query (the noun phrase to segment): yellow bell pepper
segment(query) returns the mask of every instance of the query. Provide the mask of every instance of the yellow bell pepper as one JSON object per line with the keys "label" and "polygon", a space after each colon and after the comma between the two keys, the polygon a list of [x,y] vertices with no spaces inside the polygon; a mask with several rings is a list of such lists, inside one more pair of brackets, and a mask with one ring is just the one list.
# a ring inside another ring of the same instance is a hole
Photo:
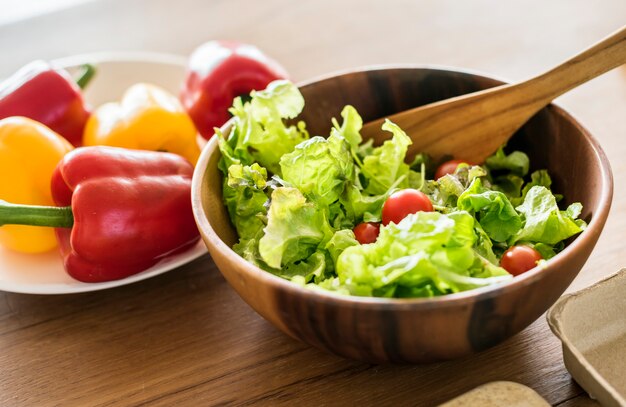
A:
{"label": "yellow bell pepper", "polygon": [[[51,194],[50,182],[54,170],[65,154],[72,150],[72,145],[61,136],[42,124],[24,117],[10,117],[0,121],[0,199],[15,204],[43,205],[48,206],[54,204]],[[48,251],[56,246],[57,242],[52,228],[32,226],[12,225],[0,226],[0,243],[13,250],[26,253],[38,253]]]}
{"label": "yellow bell pepper", "polygon": [[101,106],[93,112],[86,125],[83,136],[83,144],[87,146],[104,145],[134,149],[171,152],[182,156],[195,165],[200,153],[200,148],[197,141],[197,132],[191,119],[184,110],[176,97],[156,86],[144,83],[140,83],[132,86],[126,91],[120,103],[108,103]]}

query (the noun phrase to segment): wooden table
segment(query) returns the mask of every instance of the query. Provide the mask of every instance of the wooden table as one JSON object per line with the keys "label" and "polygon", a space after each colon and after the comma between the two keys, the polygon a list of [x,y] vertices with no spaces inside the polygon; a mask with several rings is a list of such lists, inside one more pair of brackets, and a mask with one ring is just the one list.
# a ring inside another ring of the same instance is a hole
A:
{"label": "wooden table", "polygon": [[[511,380],[530,386],[552,404],[569,407],[595,405],[572,379],[563,365],[560,346],[542,317],[523,332],[491,350],[461,360],[423,366],[376,366],[345,360],[311,348],[282,334],[248,307],[225,282],[207,255],[181,268],[144,282],[102,292],[64,296],[38,296],[0,293],[0,406],[184,405],[435,405],[491,380]],[[223,37],[252,41],[283,62],[297,80],[335,70],[380,63],[423,63],[452,65],[480,70],[511,79],[522,79],[557,63],[626,23],[625,0],[581,1],[401,1],[367,2],[362,0],[294,2],[279,0],[261,2],[180,0],[174,3],[158,0],[100,0],[66,12],[0,28],[0,49],[5,57],[2,70],[12,69],[29,59],[105,49],[145,49],[186,53],[205,39]],[[613,209],[597,248],[569,290],[581,289],[625,266],[626,186],[621,177],[626,171],[626,68],[622,67],[581,87],[559,101],[597,136],[611,160],[616,182]]]}

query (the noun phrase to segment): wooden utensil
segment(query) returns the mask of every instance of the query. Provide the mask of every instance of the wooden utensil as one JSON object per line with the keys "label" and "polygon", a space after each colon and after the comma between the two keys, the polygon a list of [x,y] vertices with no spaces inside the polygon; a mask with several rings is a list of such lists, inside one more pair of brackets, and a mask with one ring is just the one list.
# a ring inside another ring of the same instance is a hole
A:
{"label": "wooden utensil", "polygon": [[[387,117],[406,131],[414,142],[409,148],[408,157],[418,152],[427,152],[435,159],[451,156],[473,163],[481,163],[499,147],[503,144],[533,115],[555,98],[573,88],[626,62],[626,26],[585,51],[545,73],[520,83],[504,85],[407,110]],[[376,143],[381,143],[390,136],[380,129],[385,117],[365,124],[362,130],[363,139],[374,138]]]}

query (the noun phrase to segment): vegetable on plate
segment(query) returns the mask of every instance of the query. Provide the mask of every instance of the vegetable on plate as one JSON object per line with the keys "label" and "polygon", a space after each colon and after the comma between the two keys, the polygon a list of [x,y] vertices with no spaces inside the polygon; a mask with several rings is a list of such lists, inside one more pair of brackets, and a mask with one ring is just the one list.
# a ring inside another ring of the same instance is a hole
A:
{"label": "vegetable on plate", "polygon": [[[53,200],[50,188],[50,180],[57,165],[64,155],[73,149],[72,145],[65,139],[42,124],[24,117],[13,117],[0,120],[0,202],[5,201],[22,204],[33,205],[53,205]],[[0,243],[15,251],[26,253],[39,253],[49,251],[57,245],[53,229],[19,225],[8,225],[0,227]],[[0,220],[3,216],[0,207]]]}
{"label": "vegetable on plate", "polygon": [[190,191],[193,168],[189,162],[178,155],[162,152],[138,151],[112,147],[81,147],[67,154],[59,164],[52,177],[51,188],[56,207],[24,206],[4,203],[0,203],[0,224],[23,224],[55,227],[65,268],[70,276],[84,282],[99,282],[120,279],[145,270],[171,255],[187,249],[200,238],[191,210]]}
{"label": "vegetable on plate", "polygon": [[200,153],[200,148],[197,142],[197,132],[190,118],[175,97],[159,87],[143,83],[133,85],[127,89],[119,103],[112,102],[102,105],[95,110],[86,125],[83,140],[85,146],[103,145],[121,147],[133,149],[171,152],[182,156],[195,166]]}
{"label": "vegetable on plate", "polygon": [[43,61],[34,61],[24,67],[0,84],[0,119],[15,116],[24,116],[42,123],[65,138],[75,146],[81,145],[84,127],[90,115],[90,111],[82,97],[81,90],[93,76],[94,70],[90,65],[85,65],[81,77],[76,81],[64,70],[55,68]]}
{"label": "vegetable on plate", "polygon": [[209,41],[196,49],[189,58],[188,71],[180,97],[181,102],[193,120],[199,132],[205,139],[209,139],[214,133],[214,128],[222,126],[230,117],[228,110],[235,97],[249,95],[250,91],[263,89],[274,80],[287,78],[288,74],[282,66],[254,46],[233,41]]}

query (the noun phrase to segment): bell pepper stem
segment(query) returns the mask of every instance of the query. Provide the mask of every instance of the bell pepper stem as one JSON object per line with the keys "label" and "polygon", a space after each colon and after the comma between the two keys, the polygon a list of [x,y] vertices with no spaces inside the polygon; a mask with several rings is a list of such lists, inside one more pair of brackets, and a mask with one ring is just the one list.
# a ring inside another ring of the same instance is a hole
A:
{"label": "bell pepper stem", "polygon": [[38,206],[30,205],[13,204],[0,200],[0,227],[6,225],[21,225],[42,226],[64,228],[72,228],[74,220],[71,207]]}
{"label": "bell pepper stem", "polygon": [[79,76],[75,80],[76,84],[82,89],[84,89],[92,79],[94,77],[96,70],[94,65],[88,64],[81,65],[82,71]]}

